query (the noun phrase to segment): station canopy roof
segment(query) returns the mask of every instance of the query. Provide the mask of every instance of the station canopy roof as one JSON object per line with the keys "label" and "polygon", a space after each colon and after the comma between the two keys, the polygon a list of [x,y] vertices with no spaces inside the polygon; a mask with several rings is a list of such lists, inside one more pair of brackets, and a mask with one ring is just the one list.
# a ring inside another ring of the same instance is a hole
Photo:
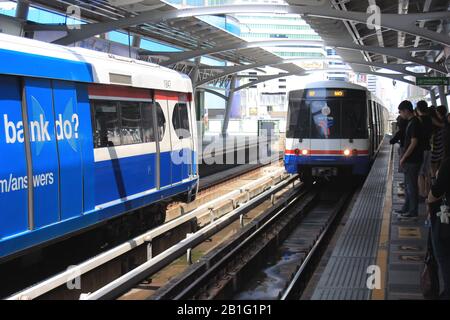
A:
{"label": "station canopy roof", "polygon": [[[213,48],[224,44],[243,43],[247,41],[227,31],[210,24],[200,17],[186,17],[188,18],[173,19],[155,24],[151,23],[146,23],[126,28],[130,33],[137,35],[185,50],[193,50]],[[167,11],[174,10],[175,6],[160,0],[98,0],[86,1],[64,0],[32,0],[31,3],[40,7],[60,12],[66,12],[68,6],[72,4],[80,6],[82,19],[91,22],[106,22],[128,17],[151,10]],[[256,64],[266,62],[270,64],[283,62],[282,58],[271,52],[259,47],[225,51],[209,55],[214,58],[231,62],[237,64]],[[275,67],[287,72],[301,72],[303,69],[293,63],[284,63]],[[151,56],[152,52],[141,50],[142,56]],[[152,61],[159,62],[159,57],[154,53]]]}
{"label": "station canopy roof", "polygon": [[[415,35],[383,27],[370,27],[366,23],[335,19],[306,14],[303,18],[322,38],[327,46],[336,47],[336,53],[357,72],[379,74],[380,69],[387,68],[398,72],[389,77],[404,80],[403,75],[434,75],[436,70],[445,74],[444,62],[445,58],[443,41],[439,44]],[[237,47],[247,41],[235,35],[211,24],[201,17],[185,17],[154,23],[144,23],[132,26],[125,29],[133,34],[165,43],[186,50],[201,50],[235,43]],[[81,7],[82,18],[88,22],[109,22],[135,16],[147,11],[162,12],[176,9],[175,5],[159,0],[32,0],[31,4],[65,13],[69,4]],[[448,12],[450,0],[366,0],[321,0],[317,2],[325,8],[348,12],[366,13],[369,6],[377,6],[381,13],[405,14],[433,12]],[[270,65],[291,73],[300,73],[305,70],[293,63],[283,62],[282,58],[260,47],[253,47],[218,52],[209,54],[214,58],[240,64]],[[418,27],[438,33],[448,34],[449,19],[419,20]],[[312,0],[286,0],[288,5],[297,6],[311,4]],[[428,70],[411,72],[405,66],[420,66],[422,61],[428,66]],[[141,51],[143,57],[153,55],[152,59],[165,59],[156,53]],[[357,48],[347,48],[340,43],[357,45]],[[396,54],[403,49],[408,55]],[[419,46],[421,50],[410,50]],[[407,65],[407,61],[417,61]],[[383,49],[376,52],[373,48]],[[188,65],[193,62],[183,61]]]}
{"label": "station canopy roof", "polygon": [[[305,20],[322,38],[326,44],[347,43],[353,43],[363,46],[371,47],[400,48],[430,47],[430,50],[416,51],[412,52],[413,57],[432,63],[442,63],[445,58],[443,45],[436,50],[433,42],[422,37],[386,28],[372,26],[362,23],[305,16]],[[379,8],[380,13],[405,14],[432,12],[449,12],[450,1],[446,0],[369,0],[365,1],[357,0],[321,0],[336,10],[359,12],[375,12],[375,5]],[[400,59],[373,52],[353,50],[339,48],[335,51],[344,61],[349,62],[376,63],[378,67],[381,64],[394,64],[405,63]],[[436,20],[420,21],[418,26],[435,32],[448,34],[448,20]],[[355,72],[372,72],[379,68],[365,65],[351,64]],[[303,1],[300,0],[285,0],[291,5],[297,5]]]}

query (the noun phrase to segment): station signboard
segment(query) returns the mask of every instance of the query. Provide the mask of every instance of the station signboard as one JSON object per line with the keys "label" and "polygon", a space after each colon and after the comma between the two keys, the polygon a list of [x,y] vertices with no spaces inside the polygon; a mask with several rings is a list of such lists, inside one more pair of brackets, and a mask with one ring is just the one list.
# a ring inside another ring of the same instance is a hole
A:
{"label": "station signboard", "polygon": [[450,78],[448,77],[416,77],[416,85],[421,86],[441,85],[450,85]]}

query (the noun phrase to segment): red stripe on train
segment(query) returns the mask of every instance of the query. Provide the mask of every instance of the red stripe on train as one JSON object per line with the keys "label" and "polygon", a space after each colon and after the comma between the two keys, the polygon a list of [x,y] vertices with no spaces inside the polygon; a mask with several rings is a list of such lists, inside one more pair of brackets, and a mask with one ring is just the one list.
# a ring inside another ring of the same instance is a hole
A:
{"label": "red stripe on train", "polygon": [[191,93],[183,93],[167,91],[162,91],[158,90],[156,91],[155,92],[155,99],[158,100],[169,100],[183,102],[187,102],[192,100],[192,96]]}
{"label": "red stripe on train", "polygon": [[[306,155],[342,155],[344,154],[344,150],[308,150],[308,154]],[[369,154],[368,150],[357,150],[357,154],[360,155],[367,155]],[[285,150],[285,154],[292,155],[296,155],[295,150]],[[299,153],[298,155],[301,155],[301,149]]]}
{"label": "red stripe on train", "polygon": [[140,99],[152,99],[152,91],[149,89],[144,89],[124,86],[110,85],[89,85],[88,88],[88,92],[90,96],[113,97],[133,98]]}

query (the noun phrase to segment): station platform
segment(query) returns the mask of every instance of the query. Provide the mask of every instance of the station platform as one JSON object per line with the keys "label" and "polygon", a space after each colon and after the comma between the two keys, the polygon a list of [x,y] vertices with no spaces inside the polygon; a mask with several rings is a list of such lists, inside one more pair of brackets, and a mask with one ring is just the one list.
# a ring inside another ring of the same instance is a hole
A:
{"label": "station platform", "polygon": [[428,229],[425,225],[426,215],[425,203],[420,203],[419,218],[403,218],[395,214],[395,210],[400,209],[404,200],[404,195],[398,185],[403,181],[403,174],[398,171],[399,159],[397,146],[390,146],[388,139],[384,139],[382,146],[370,172],[355,202],[323,272],[312,295],[311,299],[316,300],[410,300],[423,299],[420,289],[420,277],[427,246]]}

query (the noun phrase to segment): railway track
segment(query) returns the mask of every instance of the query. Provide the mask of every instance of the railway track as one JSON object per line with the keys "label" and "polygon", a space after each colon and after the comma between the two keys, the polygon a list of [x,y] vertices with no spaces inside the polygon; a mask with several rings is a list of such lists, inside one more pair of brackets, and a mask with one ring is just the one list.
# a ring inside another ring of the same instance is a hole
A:
{"label": "railway track", "polygon": [[335,186],[316,185],[299,193],[292,194],[265,212],[249,224],[237,235],[192,266],[188,270],[155,293],[151,299],[299,299],[333,231],[353,192],[352,185],[344,190]]}
{"label": "railway track", "polygon": [[[282,169],[275,172],[246,185],[242,188],[221,196],[214,200],[204,204],[172,220],[157,228],[140,235],[112,249],[97,255],[67,270],[29,287],[8,297],[8,299],[76,299],[86,296],[90,299],[97,296],[94,293],[126,275],[129,276],[130,272],[142,269],[142,265],[148,266],[148,261],[159,262],[145,271],[145,277],[158,270],[184,252],[178,247],[175,253],[173,249],[178,243],[192,248],[191,242],[195,239],[192,236],[186,239],[186,235],[196,231],[199,227],[202,235],[198,240],[205,239],[218,230],[243,214],[253,206],[260,202],[290,183],[294,182],[297,178],[284,174]],[[77,280],[81,285],[79,290],[77,286]]]}

